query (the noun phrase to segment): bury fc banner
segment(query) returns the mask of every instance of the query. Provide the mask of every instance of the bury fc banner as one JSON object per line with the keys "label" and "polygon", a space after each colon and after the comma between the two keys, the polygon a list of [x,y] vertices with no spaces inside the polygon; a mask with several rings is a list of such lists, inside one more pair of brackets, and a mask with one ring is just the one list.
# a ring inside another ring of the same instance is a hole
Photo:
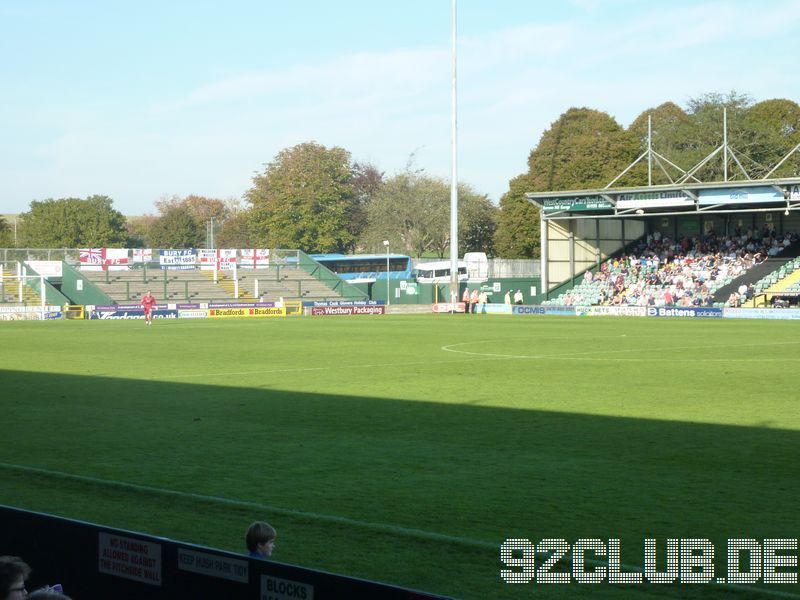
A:
{"label": "bury fc banner", "polygon": [[269,249],[240,249],[241,260],[239,266],[246,268],[269,267]]}
{"label": "bury fc banner", "polygon": [[160,250],[159,253],[161,269],[180,270],[187,270],[194,269],[196,264],[196,253],[194,249],[186,249],[182,250]]}
{"label": "bury fc banner", "polygon": [[129,268],[129,253],[127,248],[80,248],[79,253],[80,265],[82,270],[123,270]]}
{"label": "bury fc banner", "polygon": [[201,249],[197,251],[201,270],[228,270],[233,269],[236,262],[237,249]]}

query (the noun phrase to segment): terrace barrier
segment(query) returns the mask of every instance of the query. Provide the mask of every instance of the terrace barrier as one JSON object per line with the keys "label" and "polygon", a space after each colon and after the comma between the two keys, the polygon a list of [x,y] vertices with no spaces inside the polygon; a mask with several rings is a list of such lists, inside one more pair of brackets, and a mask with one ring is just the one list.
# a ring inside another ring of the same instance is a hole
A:
{"label": "terrace barrier", "polygon": [[276,562],[253,559],[243,555],[142,534],[0,505],[0,548],[4,554],[20,556],[34,569],[28,589],[59,582],[67,595],[82,600],[139,600],[143,598],[150,600],[219,598],[323,600],[346,598],[378,598],[390,600],[436,600],[444,597],[375,582],[348,577]]}

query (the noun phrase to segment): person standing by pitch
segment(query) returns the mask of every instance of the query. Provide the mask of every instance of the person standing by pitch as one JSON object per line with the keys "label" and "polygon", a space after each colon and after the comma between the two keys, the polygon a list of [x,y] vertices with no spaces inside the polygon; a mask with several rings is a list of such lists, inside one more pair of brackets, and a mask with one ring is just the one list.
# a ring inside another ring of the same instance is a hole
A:
{"label": "person standing by pitch", "polygon": [[144,311],[144,317],[146,325],[148,326],[152,325],[153,315],[153,310],[156,305],[156,299],[151,295],[151,290],[147,290],[146,294],[142,298],[141,303],[140,303]]}

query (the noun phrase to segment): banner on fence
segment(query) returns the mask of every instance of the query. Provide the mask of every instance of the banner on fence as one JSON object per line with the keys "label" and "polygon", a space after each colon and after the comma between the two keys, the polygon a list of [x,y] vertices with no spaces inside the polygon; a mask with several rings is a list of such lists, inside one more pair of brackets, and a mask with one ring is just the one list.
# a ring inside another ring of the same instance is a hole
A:
{"label": "banner on fence", "polygon": [[125,270],[129,268],[129,253],[127,248],[80,248],[79,255],[80,266],[82,270]]}
{"label": "banner on fence", "polygon": [[269,249],[241,249],[240,252],[241,259],[240,264],[241,267],[247,268],[268,267],[270,262],[270,253]]}
{"label": "banner on fence", "polygon": [[171,250],[159,250],[159,260],[161,269],[187,270],[195,268],[196,262],[196,254],[195,249]]}
{"label": "banner on fence", "polygon": [[152,261],[153,251],[152,249],[133,249],[132,251],[134,263],[149,263]]}
{"label": "banner on fence", "polygon": [[202,270],[229,270],[233,269],[236,262],[236,249],[200,249],[198,252],[199,265]]}

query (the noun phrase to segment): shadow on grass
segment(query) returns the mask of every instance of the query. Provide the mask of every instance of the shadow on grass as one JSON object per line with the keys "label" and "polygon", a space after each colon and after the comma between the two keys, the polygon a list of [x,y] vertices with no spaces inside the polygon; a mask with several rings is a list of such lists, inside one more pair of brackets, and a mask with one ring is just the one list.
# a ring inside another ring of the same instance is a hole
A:
{"label": "shadow on grass", "polygon": [[[796,507],[800,433],[792,431],[381,399],[325,394],[8,371],[0,371],[5,434],[0,459],[3,482],[22,472],[27,476],[1,492],[1,502],[99,522],[92,505],[100,489],[115,497],[115,510],[122,516],[148,506],[133,522],[107,523],[175,537],[184,530],[167,504],[190,507],[202,503],[213,513],[232,512],[244,522],[249,514],[291,524],[292,537],[305,542],[287,554],[288,561],[464,597],[513,597],[519,587],[500,589],[499,546],[505,538],[621,538],[624,564],[641,565],[643,538],[692,537],[710,539],[721,548],[727,538],[795,537],[800,525]],[[65,512],[51,484],[66,479],[73,506]],[[191,542],[228,547],[219,532],[196,533]],[[420,551],[401,564],[399,544]],[[335,549],[320,539],[336,530]],[[686,597],[686,587],[680,593],[664,588],[665,595]],[[347,539],[351,535],[366,545],[354,546]],[[80,506],[80,488],[86,488],[86,501]],[[601,593],[615,595],[621,588],[607,588]],[[152,506],[165,506],[162,519]],[[125,497],[135,498],[126,510]]]}

